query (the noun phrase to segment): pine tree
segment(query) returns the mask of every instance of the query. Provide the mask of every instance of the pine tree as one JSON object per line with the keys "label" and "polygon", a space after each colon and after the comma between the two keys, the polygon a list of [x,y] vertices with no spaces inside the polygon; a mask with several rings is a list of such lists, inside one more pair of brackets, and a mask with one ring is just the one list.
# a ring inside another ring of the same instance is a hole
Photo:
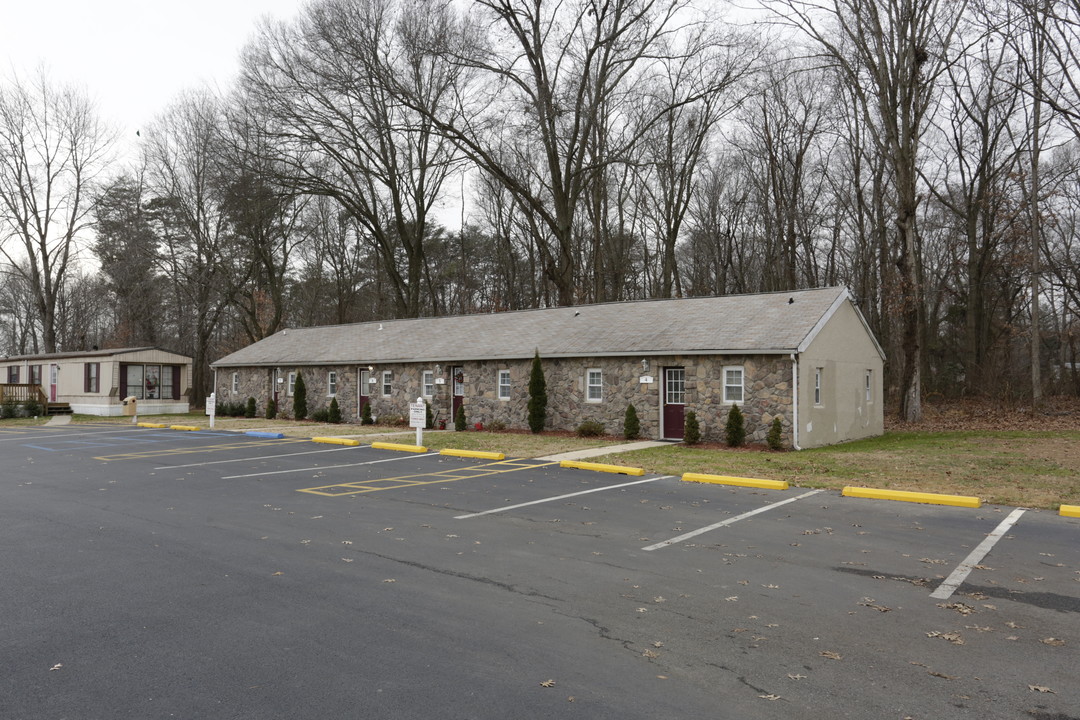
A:
{"label": "pine tree", "polygon": [[301,373],[297,371],[296,381],[295,379],[293,404],[294,412],[294,419],[301,420],[307,416],[306,388]]}
{"label": "pine tree", "polygon": [[728,416],[725,431],[726,441],[729,446],[736,447],[743,445],[745,441],[746,434],[744,417],[737,404],[733,404]]}
{"label": "pine tree", "polygon": [[462,432],[466,430],[467,422],[465,413],[464,404],[458,406],[458,408],[455,414],[455,418],[454,422],[455,426],[455,431]]}
{"label": "pine tree", "polygon": [[783,431],[782,422],[779,416],[773,419],[766,441],[770,449],[774,450],[778,450],[782,449],[782,437]]}
{"label": "pine tree", "polygon": [[546,420],[547,401],[546,384],[539,354],[537,350],[533,360],[529,385],[528,416],[528,423],[532,433],[538,433],[543,430]]}
{"label": "pine tree", "polygon": [[693,445],[699,443],[701,438],[700,433],[700,426],[695,412],[690,411],[686,413],[684,421],[684,433],[683,442],[688,445]]}
{"label": "pine tree", "polygon": [[342,422],[342,417],[339,405],[335,396],[331,400],[328,410],[328,422],[332,424],[338,424]]}
{"label": "pine tree", "polygon": [[624,435],[625,439],[632,440],[638,438],[640,434],[640,423],[635,408],[633,404],[629,404],[625,413],[624,426]]}
{"label": "pine tree", "polygon": [[277,412],[277,401],[271,398],[268,402],[266,412],[266,419],[275,419]]}
{"label": "pine tree", "polygon": [[371,411],[371,406],[370,402],[366,402],[368,403],[364,403],[363,408],[361,415],[361,425],[374,425],[374,420]]}
{"label": "pine tree", "polygon": [[425,400],[425,429],[434,429],[434,416],[432,408],[431,403]]}
{"label": "pine tree", "polygon": [[244,414],[245,418],[255,418],[257,408],[256,401],[254,397],[249,397],[247,401]]}

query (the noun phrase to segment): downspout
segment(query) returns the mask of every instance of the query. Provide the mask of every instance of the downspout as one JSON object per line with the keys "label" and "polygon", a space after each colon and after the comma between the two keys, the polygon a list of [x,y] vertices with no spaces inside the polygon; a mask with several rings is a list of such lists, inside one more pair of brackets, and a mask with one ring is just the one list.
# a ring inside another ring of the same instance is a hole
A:
{"label": "downspout", "polygon": [[[213,371],[214,373],[214,382],[212,391],[215,395],[215,402],[216,400],[216,391],[218,388],[218,377],[217,375],[218,371],[216,367]],[[216,414],[216,408],[215,411]]]}
{"label": "downspout", "polygon": [[793,448],[796,450],[801,450],[798,439],[799,429],[798,402],[799,395],[798,380],[798,361],[796,353],[792,353],[790,357],[792,362],[792,436]]}

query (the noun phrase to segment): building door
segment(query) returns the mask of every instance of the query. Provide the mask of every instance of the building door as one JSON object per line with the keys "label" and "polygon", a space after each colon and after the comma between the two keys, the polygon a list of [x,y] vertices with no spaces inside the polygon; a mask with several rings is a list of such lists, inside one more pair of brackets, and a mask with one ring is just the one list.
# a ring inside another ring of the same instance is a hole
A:
{"label": "building door", "polygon": [[51,402],[56,402],[57,394],[58,368],[58,364],[50,364],[49,378],[50,388],[49,397]]}
{"label": "building door", "polygon": [[361,369],[359,373],[357,418],[362,418],[364,407],[370,403],[370,371],[366,369]]}
{"label": "building door", "polygon": [[662,396],[663,400],[663,439],[682,439],[684,430],[685,390],[685,369],[681,367],[669,367],[664,369]]}
{"label": "building door", "polygon": [[451,413],[452,411],[451,421],[456,420],[458,408],[463,404],[464,390],[464,384],[463,367],[459,366],[455,366],[451,368],[452,388],[452,404]]}

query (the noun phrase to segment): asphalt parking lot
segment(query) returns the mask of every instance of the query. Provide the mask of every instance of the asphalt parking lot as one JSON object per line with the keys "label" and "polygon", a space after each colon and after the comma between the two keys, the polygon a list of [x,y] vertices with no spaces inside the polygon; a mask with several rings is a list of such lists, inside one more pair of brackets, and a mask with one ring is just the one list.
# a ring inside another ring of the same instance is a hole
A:
{"label": "asphalt parking lot", "polygon": [[560,468],[557,463],[530,459],[486,460],[251,437],[237,433],[73,425],[0,432],[0,605],[3,609],[1,718],[646,718],[1032,718],[1062,720],[1080,717],[1080,521],[1043,511],[991,506],[969,509],[843,498],[833,491],[734,488]]}

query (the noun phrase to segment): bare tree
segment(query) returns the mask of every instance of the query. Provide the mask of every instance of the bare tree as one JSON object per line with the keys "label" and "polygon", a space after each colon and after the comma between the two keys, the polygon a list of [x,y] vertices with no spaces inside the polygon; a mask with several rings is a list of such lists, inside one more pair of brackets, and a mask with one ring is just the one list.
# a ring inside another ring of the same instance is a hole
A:
{"label": "bare tree", "polygon": [[58,351],[57,305],[78,250],[78,239],[91,221],[94,195],[89,191],[105,164],[115,134],[98,119],[92,103],[83,92],[71,87],[56,86],[41,69],[28,81],[16,77],[0,85],[0,251],[16,273],[25,273],[40,318],[43,349],[47,352]]}
{"label": "bare tree", "polygon": [[878,151],[888,159],[892,176],[892,203],[897,234],[895,260],[899,271],[903,353],[900,377],[900,416],[909,422],[922,419],[921,383],[923,339],[922,296],[919,272],[919,237],[916,223],[921,195],[919,187],[920,144],[933,106],[935,83],[951,60],[948,55],[966,3],[947,0],[768,0],[769,4],[785,22],[803,31],[817,48],[820,56],[836,68],[857,101]]}

